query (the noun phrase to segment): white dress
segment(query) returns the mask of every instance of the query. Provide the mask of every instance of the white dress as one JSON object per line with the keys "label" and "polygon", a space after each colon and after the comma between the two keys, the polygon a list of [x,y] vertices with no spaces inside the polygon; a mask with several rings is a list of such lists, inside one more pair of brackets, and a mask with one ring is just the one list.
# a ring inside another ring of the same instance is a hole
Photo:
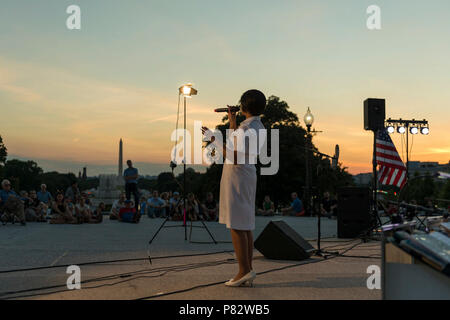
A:
{"label": "white dress", "polygon": [[[220,186],[219,217],[219,223],[226,224],[227,228],[238,230],[250,231],[255,229],[255,203],[257,178],[255,165],[246,163],[244,164],[228,164],[224,163]],[[259,116],[255,116],[247,119],[241,123],[238,129],[243,129],[245,131],[251,128],[257,131],[264,128]],[[248,153],[248,145],[246,145],[246,153]],[[261,141],[258,140],[258,145],[261,146]]]}

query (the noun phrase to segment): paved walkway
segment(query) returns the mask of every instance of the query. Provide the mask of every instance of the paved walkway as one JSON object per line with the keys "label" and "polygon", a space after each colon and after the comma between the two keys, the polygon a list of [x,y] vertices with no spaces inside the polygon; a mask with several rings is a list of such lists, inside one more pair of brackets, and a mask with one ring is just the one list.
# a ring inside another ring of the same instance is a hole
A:
{"label": "paved walkway", "polygon": [[[195,244],[184,240],[184,227],[164,228],[149,248],[148,242],[163,220],[143,218],[139,225],[119,223],[107,220],[102,225],[51,225],[43,223],[31,223],[24,227],[9,225],[0,229],[0,299],[16,297],[47,299],[133,299],[147,297],[162,299],[381,299],[380,290],[369,290],[366,286],[367,275],[366,270],[369,265],[380,265],[380,242],[362,243],[345,254],[353,256],[373,256],[369,258],[339,257],[326,260],[315,256],[306,261],[275,261],[266,259],[255,251],[254,269],[259,273],[254,288],[226,288],[222,283],[235,275],[237,265],[232,252],[232,247],[229,234],[225,227],[216,223],[206,223],[220,244]],[[65,286],[68,275],[65,268],[55,268],[21,272],[5,273],[1,271],[34,267],[76,264],[88,262],[134,258],[142,260],[101,264],[81,265],[82,286],[82,290],[68,290]],[[317,218],[297,217],[278,218],[258,217],[255,233],[255,239],[271,219],[283,219],[302,236],[307,239],[316,239]],[[324,218],[322,222],[323,247],[341,251],[358,244],[360,240],[346,241],[336,238],[336,221]],[[204,229],[194,227],[191,241],[208,242],[210,238]],[[156,258],[176,255],[190,255],[186,257]],[[148,251],[154,259],[151,266],[148,259]],[[4,294],[13,291],[23,291],[15,294]],[[180,225],[170,221],[167,225]],[[43,287],[52,288],[31,291]],[[214,253],[209,256],[202,253]]]}

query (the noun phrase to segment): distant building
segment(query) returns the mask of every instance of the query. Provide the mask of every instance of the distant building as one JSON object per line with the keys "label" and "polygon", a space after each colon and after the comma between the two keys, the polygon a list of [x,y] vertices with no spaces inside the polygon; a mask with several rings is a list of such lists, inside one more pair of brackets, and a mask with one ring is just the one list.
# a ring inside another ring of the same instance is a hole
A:
{"label": "distant building", "polygon": [[83,167],[83,170],[82,179],[85,180],[87,179],[87,168],[85,167]]}
{"label": "distant building", "polygon": [[428,174],[433,175],[441,171],[446,172],[450,172],[450,161],[446,164],[440,164],[437,162],[428,162],[414,161],[410,161],[409,164],[409,169],[410,177],[412,177],[416,175],[424,175],[428,173]]}
{"label": "distant building", "polygon": [[356,185],[361,185],[365,186],[373,184],[372,183],[372,177],[373,177],[372,173],[361,173],[359,174],[353,175],[353,180]]}

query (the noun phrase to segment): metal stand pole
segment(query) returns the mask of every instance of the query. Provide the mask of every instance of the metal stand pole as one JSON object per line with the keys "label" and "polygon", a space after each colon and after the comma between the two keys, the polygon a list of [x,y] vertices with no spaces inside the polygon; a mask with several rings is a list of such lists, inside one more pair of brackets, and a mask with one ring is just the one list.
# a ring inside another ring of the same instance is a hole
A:
{"label": "metal stand pole", "polygon": [[[381,220],[378,214],[378,194],[377,190],[378,186],[377,163],[376,146],[376,142],[378,130],[374,130],[373,133],[374,133],[373,150],[373,208],[372,212],[373,216],[372,218],[375,219],[379,226],[383,225],[382,224]],[[372,228],[370,228],[367,232],[371,232]]]}
{"label": "metal stand pole", "polygon": [[184,96],[184,131],[183,144],[184,142],[183,156],[184,160],[183,161],[183,191],[184,211],[184,217],[183,219],[185,235],[185,242],[187,239],[187,222],[186,224],[187,219],[186,214],[187,214],[186,209],[186,96]]}
{"label": "metal stand pole", "polygon": [[305,162],[306,166],[305,179],[305,214],[312,213],[310,205],[310,150],[309,152],[310,146],[310,135],[311,127],[307,126],[306,144],[307,144],[305,151]]}
{"label": "metal stand pole", "polygon": [[409,178],[409,125],[407,125],[406,128],[406,175],[407,181]]}

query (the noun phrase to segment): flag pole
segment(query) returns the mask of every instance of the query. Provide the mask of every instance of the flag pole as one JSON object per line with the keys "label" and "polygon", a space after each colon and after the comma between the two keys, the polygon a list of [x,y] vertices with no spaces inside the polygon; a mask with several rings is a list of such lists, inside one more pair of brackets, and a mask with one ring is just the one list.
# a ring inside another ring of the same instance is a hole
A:
{"label": "flag pole", "polygon": [[380,219],[378,215],[378,195],[377,188],[378,182],[377,165],[376,142],[377,138],[377,134],[379,129],[374,129],[376,130],[373,130],[374,135],[373,148],[373,218],[376,218],[379,225],[381,226],[382,224]]}

